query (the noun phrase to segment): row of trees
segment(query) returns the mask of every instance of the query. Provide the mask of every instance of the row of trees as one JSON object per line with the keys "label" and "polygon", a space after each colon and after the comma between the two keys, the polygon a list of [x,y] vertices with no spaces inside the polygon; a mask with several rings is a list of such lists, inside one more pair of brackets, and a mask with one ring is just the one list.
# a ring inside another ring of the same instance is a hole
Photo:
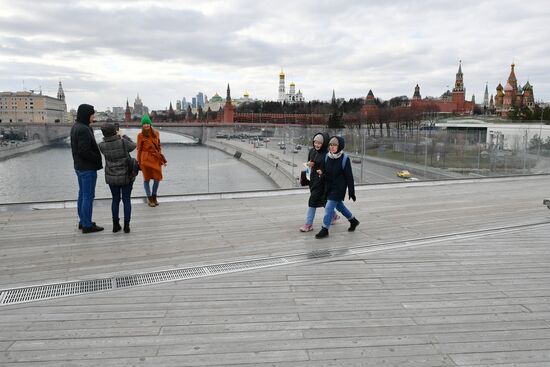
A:
{"label": "row of trees", "polygon": [[533,120],[541,120],[541,118],[546,121],[550,120],[550,107],[543,108],[539,105],[535,105],[535,106],[532,110],[526,106],[519,108],[514,107],[509,111],[508,116],[509,119],[514,120],[530,121]]}
{"label": "row of trees", "polygon": [[532,151],[540,149],[550,151],[550,137],[548,137],[544,140],[537,134],[536,133],[529,141],[529,150],[533,150]]}

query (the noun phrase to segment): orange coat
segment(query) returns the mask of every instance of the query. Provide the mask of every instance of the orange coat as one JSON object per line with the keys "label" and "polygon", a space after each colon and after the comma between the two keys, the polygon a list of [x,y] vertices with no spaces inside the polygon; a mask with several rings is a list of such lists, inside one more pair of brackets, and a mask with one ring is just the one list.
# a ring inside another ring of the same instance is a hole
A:
{"label": "orange coat", "polygon": [[167,162],[161,152],[159,133],[155,130],[151,130],[152,134],[148,137],[144,136],[140,131],[137,138],[137,157],[143,176],[145,182],[151,179],[161,181],[162,179],[162,165]]}

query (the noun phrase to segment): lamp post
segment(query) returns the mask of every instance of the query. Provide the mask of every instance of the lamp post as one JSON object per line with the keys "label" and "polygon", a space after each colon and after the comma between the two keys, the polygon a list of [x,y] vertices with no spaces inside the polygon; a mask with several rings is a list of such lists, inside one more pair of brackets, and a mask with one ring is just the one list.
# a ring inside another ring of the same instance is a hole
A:
{"label": "lamp post", "polygon": [[540,154],[542,141],[542,132],[543,116],[543,112],[544,110],[542,104],[542,99],[539,103],[541,111],[541,115],[539,131],[539,140],[538,145],[537,160],[537,164],[540,158]]}
{"label": "lamp post", "polygon": [[403,168],[406,169],[406,152],[407,136],[407,132],[405,132],[404,135],[403,153]]}

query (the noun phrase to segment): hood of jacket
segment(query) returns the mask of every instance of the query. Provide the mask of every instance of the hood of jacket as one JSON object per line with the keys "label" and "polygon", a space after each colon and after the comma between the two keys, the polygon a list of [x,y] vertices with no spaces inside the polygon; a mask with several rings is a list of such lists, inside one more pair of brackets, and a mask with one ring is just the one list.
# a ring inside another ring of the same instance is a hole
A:
{"label": "hood of jacket", "polygon": [[90,116],[96,113],[93,106],[88,104],[82,104],[78,107],[76,121],[88,125],[90,124]]}
{"label": "hood of jacket", "polygon": [[315,134],[314,135],[312,139],[312,146],[315,150],[314,141],[315,136],[320,135],[322,135],[323,139],[323,142],[321,147],[319,151],[321,153],[326,153],[328,150],[328,146],[329,138],[330,138],[328,134],[324,132],[319,132]]}
{"label": "hood of jacket", "polygon": [[342,151],[345,147],[345,141],[343,137],[339,136],[332,136],[329,140],[329,141],[335,138],[338,140],[338,149],[336,153],[338,153]]}

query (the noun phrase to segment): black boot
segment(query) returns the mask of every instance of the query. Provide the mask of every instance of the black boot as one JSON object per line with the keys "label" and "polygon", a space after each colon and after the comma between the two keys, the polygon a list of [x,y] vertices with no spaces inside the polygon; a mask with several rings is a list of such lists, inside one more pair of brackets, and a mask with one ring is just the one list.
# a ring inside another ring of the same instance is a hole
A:
{"label": "black boot", "polygon": [[[78,224],[78,229],[81,230],[83,229],[81,228],[83,228],[81,223]],[[96,225],[96,223],[94,222],[92,222],[92,226]]]}
{"label": "black boot", "polygon": [[319,239],[327,237],[329,234],[328,229],[324,227],[322,227],[320,231],[315,235],[315,238]]}
{"label": "black boot", "polygon": [[129,223],[130,223],[129,221],[125,221],[124,224],[124,232],[126,233],[130,233],[130,228]]}
{"label": "black boot", "polygon": [[90,233],[99,232],[104,230],[104,228],[100,226],[97,226],[94,222],[91,227],[83,227],[82,229],[82,233]]}
{"label": "black boot", "polygon": [[353,218],[349,220],[350,224],[350,228],[349,226],[348,231],[353,232],[360,223],[354,216]]}
{"label": "black boot", "polygon": [[119,219],[113,219],[113,231],[114,233],[118,232],[123,228],[120,226],[120,222]]}

